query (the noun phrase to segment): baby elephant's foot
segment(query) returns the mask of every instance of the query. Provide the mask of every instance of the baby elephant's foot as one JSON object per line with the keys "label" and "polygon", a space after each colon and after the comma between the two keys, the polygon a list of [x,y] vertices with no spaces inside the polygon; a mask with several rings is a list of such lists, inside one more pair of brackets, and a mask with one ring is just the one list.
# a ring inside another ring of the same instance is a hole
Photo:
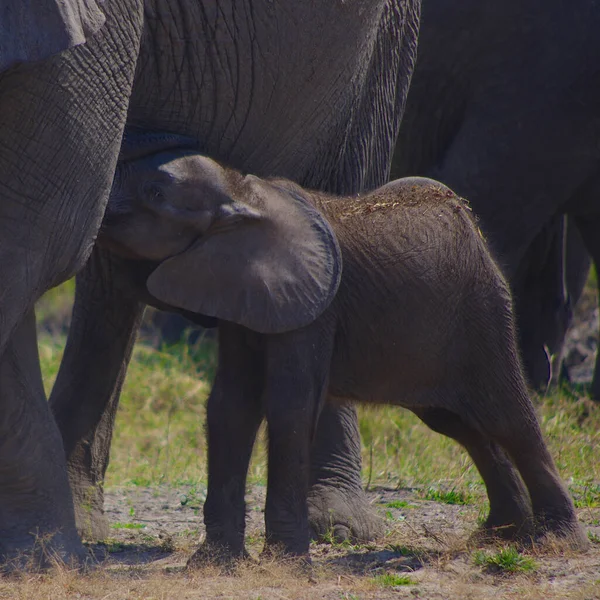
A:
{"label": "baby elephant's foot", "polygon": [[513,541],[529,543],[532,539],[535,531],[533,518],[527,521],[518,523],[497,524],[485,523],[472,534],[469,539],[469,544],[473,546],[479,546],[487,544],[495,544],[502,541]]}
{"label": "baby elephant's foot", "polygon": [[573,516],[565,519],[555,519],[548,517],[542,518],[538,517],[536,520],[535,542],[539,544],[549,545],[550,547],[557,546],[573,551],[584,552],[590,548],[590,540],[574,514]]}
{"label": "baby elephant's foot", "polygon": [[215,542],[205,541],[188,560],[187,565],[187,569],[200,569],[213,566],[224,568],[228,570],[234,569],[239,562],[250,558],[250,555],[244,547],[234,549],[230,546]]}
{"label": "baby elephant's foot", "polygon": [[535,530],[535,523],[529,501],[526,497],[521,498],[511,498],[511,502],[506,502],[496,509],[491,511],[485,522],[470,538],[470,542],[477,545],[483,543],[511,540],[530,540],[534,534]]}
{"label": "baby elephant's foot", "polygon": [[363,491],[350,492],[328,486],[316,486],[310,491],[308,499],[310,532],[311,539],[341,542],[347,541],[364,542],[372,540],[382,536],[385,528],[383,519],[377,515],[369,503]]}

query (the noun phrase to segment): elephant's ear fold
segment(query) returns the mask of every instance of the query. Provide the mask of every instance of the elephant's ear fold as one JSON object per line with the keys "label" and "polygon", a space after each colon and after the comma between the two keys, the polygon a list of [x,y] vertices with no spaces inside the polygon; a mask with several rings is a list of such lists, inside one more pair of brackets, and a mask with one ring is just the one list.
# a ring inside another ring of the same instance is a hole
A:
{"label": "elephant's ear fold", "polygon": [[260,333],[280,333],[305,326],[317,318],[329,305],[336,293],[341,275],[341,254],[336,238],[324,217],[299,194],[248,175],[243,182],[243,201],[236,200],[222,206],[208,232],[186,251],[161,263],[146,282],[149,292],[159,300],[173,306],[240,324]]}
{"label": "elephant's ear fold", "polygon": [[0,72],[20,62],[40,61],[62,51],[85,42],[103,26],[105,17],[95,0],[0,0]]}

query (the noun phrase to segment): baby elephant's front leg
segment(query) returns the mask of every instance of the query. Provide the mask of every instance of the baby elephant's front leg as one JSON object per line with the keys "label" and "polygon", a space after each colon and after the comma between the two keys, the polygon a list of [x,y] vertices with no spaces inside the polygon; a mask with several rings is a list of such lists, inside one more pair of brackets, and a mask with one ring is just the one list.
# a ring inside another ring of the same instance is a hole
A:
{"label": "baby elephant's front leg", "polygon": [[224,323],[219,327],[219,364],[214,384],[207,406],[208,464],[208,493],[204,508],[204,520],[206,528],[206,541],[190,560],[189,566],[201,566],[206,563],[225,562],[246,556],[244,541],[246,511],[244,498],[247,472],[256,434],[263,417],[261,401],[263,363],[260,348],[256,347],[256,335],[236,325]]}
{"label": "baby elephant's front leg", "polygon": [[319,411],[326,393],[333,341],[333,336],[325,335],[318,322],[308,327],[282,335],[268,336],[267,341],[265,393],[264,397],[269,437],[269,472],[265,515],[266,535],[266,550],[280,550],[288,554],[308,557],[309,535],[307,499],[310,468],[310,446],[315,432]]}

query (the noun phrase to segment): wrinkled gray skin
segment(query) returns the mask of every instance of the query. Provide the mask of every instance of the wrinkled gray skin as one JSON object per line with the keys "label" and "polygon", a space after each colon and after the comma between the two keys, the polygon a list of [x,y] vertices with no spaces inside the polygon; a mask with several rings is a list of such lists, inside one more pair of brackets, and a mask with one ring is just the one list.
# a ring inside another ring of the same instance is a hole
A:
{"label": "wrinkled gray skin", "polygon": [[[511,0],[490,4],[469,0],[459,3],[442,0],[430,0],[424,5],[418,59],[394,160],[393,176],[426,175],[444,182],[470,202],[512,288],[524,362],[530,383],[543,389],[548,381],[549,367],[544,345],[553,354],[560,354],[573,307],[582,290],[589,267],[588,253],[600,265],[600,210],[599,193],[600,81],[596,75],[600,57],[600,5],[593,0],[583,0],[567,10],[563,0]],[[567,258],[563,262],[563,213],[568,215]],[[591,391],[600,398],[600,381],[598,365]]]}
{"label": "wrinkled gray skin", "polygon": [[118,171],[98,243],[132,261],[151,261],[144,292],[169,307],[219,318],[219,365],[207,408],[209,484],[203,514],[208,538],[191,562],[244,555],[246,473],[259,423],[266,417],[269,440],[269,471],[265,516],[267,549],[278,544],[288,553],[307,556],[309,537],[307,504],[311,442],[323,403],[351,401],[397,404],[412,410],[431,428],[455,439],[466,448],[485,481],[491,508],[483,529],[506,537],[543,535],[549,531],[568,538],[575,548],[587,548],[588,541],[577,521],[573,505],[545,445],[525,385],[515,341],[510,294],[464,201],[440,183],[424,178],[399,179],[361,197],[337,197],[307,191],[284,179],[266,180],[227,169],[200,154],[166,152],[130,163]]}
{"label": "wrinkled gray skin", "polygon": [[[50,399],[58,431],[47,414],[36,355],[32,306],[42,292],[77,272],[87,260],[104,211],[126,115],[130,125],[147,132],[166,131],[192,137],[202,152],[253,173],[288,177],[315,188],[352,194],[386,182],[415,55],[419,0],[358,0],[351,2],[319,0],[310,4],[264,0],[225,2],[147,0],[142,4],[116,0],[98,6],[111,12],[97,39],[33,66],[26,65],[0,76],[0,128],[1,262],[3,287],[0,441],[0,556],[32,547],[31,531],[62,532],[53,543],[68,556],[83,555],[75,528],[59,434],[63,440],[79,531],[102,538],[109,532],[103,512],[102,486],[119,392],[144,306],[131,291],[122,261],[95,250],[78,279],[73,321],[63,363]],[[355,408],[346,406],[323,411],[311,477],[311,523],[316,533],[324,533],[332,524],[337,537],[369,538],[381,531],[381,523],[370,513],[361,490],[359,440]],[[154,146],[172,145],[175,137],[149,134]]]}
{"label": "wrinkled gray skin", "polygon": [[[142,3],[110,1],[102,5],[103,17],[94,2],[57,2],[50,0],[15,2],[0,0],[0,278],[2,285],[0,293],[0,563],[33,551],[34,565],[44,563],[47,556],[42,547],[64,559],[83,559],[86,555],[77,533],[60,433],[52,419],[43,388],[37,350],[33,303],[44,291],[68,278],[85,264],[102,219],[115,168],[134,75],[142,27]],[[24,64],[20,61],[40,59],[44,62]]]}

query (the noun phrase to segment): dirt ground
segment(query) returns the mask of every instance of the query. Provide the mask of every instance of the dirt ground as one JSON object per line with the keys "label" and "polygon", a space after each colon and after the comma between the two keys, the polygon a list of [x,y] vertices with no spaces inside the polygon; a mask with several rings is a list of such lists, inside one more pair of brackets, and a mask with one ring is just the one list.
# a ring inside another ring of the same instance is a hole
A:
{"label": "dirt ground", "polygon": [[[499,598],[573,598],[589,600],[600,598],[600,508],[579,510],[579,517],[592,539],[591,550],[581,555],[550,544],[524,551],[535,563],[531,571],[524,574],[500,573],[476,563],[477,548],[468,545],[469,535],[476,527],[482,507],[475,505],[452,505],[423,499],[418,490],[375,489],[369,496],[375,508],[386,520],[388,531],[383,539],[365,546],[312,544],[311,554],[314,565],[314,576],[296,575],[296,586],[281,583],[275,575],[269,577],[269,565],[262,566],[263,576],[254,577],[251,585],[241,576],[217,574],[198,575],[194,582],[202,582],[202,593],[189,598],[251,598],[255,599],[316,598],[348,600],[406,598],[456,599]],[[188,487],[177,488],[158,487],[115,490],[107,492],[106,509],[113,528],[109,543],[91,546],[99,558],[105,556],[108,571],[136,570],[140,577],[154,573],[183,573],[186,562],[203,534],[201,507],[205,491]],[[249,491],[247,536],[251,553],[257,560],[262,546],[264,527],[263,523],[264,487],[256,486]],[[408,575],[410,583],[402,585],[387,584],[381,576],[387,573]],[[499,548],[483,546],[478,548],[493,555]],[[390,501],[401,507],[389,508]],[[177,598],[166,594],[160,598]]]}

